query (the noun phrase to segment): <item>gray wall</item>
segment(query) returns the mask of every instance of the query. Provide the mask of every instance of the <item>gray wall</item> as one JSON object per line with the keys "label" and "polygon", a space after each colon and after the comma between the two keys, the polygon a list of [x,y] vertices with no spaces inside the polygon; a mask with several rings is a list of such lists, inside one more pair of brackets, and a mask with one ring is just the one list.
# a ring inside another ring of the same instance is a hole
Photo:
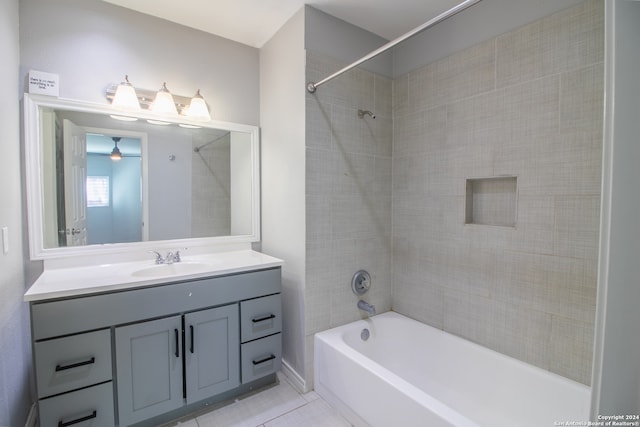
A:
{"label": "gray wall", "polygon": [[[0,161],[0,173],[4,182],[19,182],[19,100],[23,89],[26,73],[31,69],[59,74],[61,97],[106,104],[104,92],[108,84],[120,82],[126,73],[137,88],[158,89],[165,80],[170,90],[177,95],[191,96],[199,88],[209,104],[213,119],[259,125],[259,50],[254,48],[105,3],[99,0],[24,0],[2,2],[1,26],[3,59],[1,80],[6,87],[4,93],[13,94],[14,103],[3,104],[1,143],[6,150]],[[28,320],[22,299],[24,291],[23,265],[21,245],[23,223],[20,219],[20,186],[1,186],[0,225],[8,225],[11,235],[10,255],[0,256],[0,320],[3,329],[0,338],[0,425],[18,426],[24,423],[25,409],[30,403],[26,395],[30,362],[29,348],[25,342],[28,336]],[[41,263],[27,263],[28,281],[34,279],[41,269]]]}
{"label": "gray wall", "polygon": [[[164,240],[182,238],[191,235],[192,197],[192,146],[191,135],[185,134],[176,128],[166,127],[166,132],[159,132],[149,136],[148,151],[148,172],[149,240]],[[170,160],[170,155],[175,155],[175,160]]]}
{"label": "gray wall", "polygon": [[8,0],[0,2],[0,50],[2,57],[0,68],[0,87],[5,99],[0,105],[0,148],[3,154],[0,159],[0,203],[0,228],[7,227],[9,232],[9,252],[4,255],[0,249],[0,426],[23,426],[31,402],[29,388],[30,356],[29,335],[29,326],[26,304],[21,301],[25,291],[23,259],[22,232],[23,222],[21,215],[21,197],[20,113],[20,95],[18,91],[18,77],[19,57],[18,0]]}
{"label": "gray wall", "polygon": [[638,337],[640,313],[636,306],[640,300],[640,266],[637,259],[640,249],[640,229],[637,222],[637,213],[640,208],[640,194],[636,187],[640,179],[638,134],[640,136],[640,122],[638,118],[640,91],[640,57],[637,50],[640,45],[640,2],[624,0],[607,0],[607,29],[608,43],[607,90],[612,96],[607,96],[607,118],[605,139],[608,143],[605,158],[605,190],[603,200],[603,232],[601,268],[602,288],[599,295],[599,333],[596,347],[593,414],[637,414],[640,410],[640,341]]}
{"label": "gray wall", "polygon": [[257,125],[259,121],[259,87],[258,50],[254,48],[97,0],[25,0],[20,2],[21,80],[29,69],[60,74],[60,97],[105,103],[104,90],[111,83],[119,83],[126,73],[135,87],[156,90],[166,81],[169,90],[178,95],[191,96],[199,88],[207,101],[214,119]]}
{"label": "gray wall", "polygon": [[[583,383],[590,384],[596,295],[602,148],[604,29],[604,3],[600,0],[587,1],[478,44],[394,79],[393,224],[393,309],[506,354]],[[517,210],[516,227],[465,224],[466,179],[502,176],[517,176],[517,191],[512,194]]]}
{"label": "gray wall", "polygon": [[300,387],[305,387],[303,376],[305,370],[304,329],[305,308],[304,304],[305,246],[304,231],[306,226],[304,217],[305,207],[304,97],[305,77],[304,33],[305,29],[304,9],[300,9],[260,50],[260,95],[262,156],[261,161],[262,180],[261,184],[262,198],[262,251],[285,260],[282,271],[283,325],[283,364],[299,374]]}

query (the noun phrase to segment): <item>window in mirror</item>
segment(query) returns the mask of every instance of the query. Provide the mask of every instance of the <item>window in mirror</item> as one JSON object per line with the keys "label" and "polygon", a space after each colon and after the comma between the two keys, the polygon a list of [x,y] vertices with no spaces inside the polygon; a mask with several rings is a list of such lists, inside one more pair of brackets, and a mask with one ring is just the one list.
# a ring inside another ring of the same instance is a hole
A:
{"label": "window in mirror", "polygon": [[98,207],[110,207],[110,181],[109,176],[93,176],[89,175],[87,178],[87,208]]}

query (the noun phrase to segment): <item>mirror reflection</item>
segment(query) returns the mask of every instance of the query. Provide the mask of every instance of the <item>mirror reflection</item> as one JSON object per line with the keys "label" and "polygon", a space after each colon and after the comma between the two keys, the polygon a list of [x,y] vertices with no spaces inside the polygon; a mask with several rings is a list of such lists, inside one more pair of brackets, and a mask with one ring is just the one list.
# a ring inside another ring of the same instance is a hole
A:
{"label": "mirror reflection", "polygon": [[42,237],[44,249],[79,246],[253,234],[253,192],[255,171],[252,164],[252,133],[221,128],[182,126],[150,120],[122,121],[107,115],[39,105],[39,132],[42,197]]}

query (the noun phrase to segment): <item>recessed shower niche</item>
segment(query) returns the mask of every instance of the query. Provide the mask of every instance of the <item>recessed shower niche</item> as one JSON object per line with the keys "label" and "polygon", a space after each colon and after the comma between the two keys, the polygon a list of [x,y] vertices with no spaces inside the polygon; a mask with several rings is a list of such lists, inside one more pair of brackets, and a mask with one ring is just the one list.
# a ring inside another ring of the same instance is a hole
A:
{"label": "recessed shower niche", "polygon": [[517,178],[514,176],[501,176],[499,177],[494,177],[471,179],[466,179],[465,224],[472,224],[487,225],[509,227],[515,227],[516,222],[517,204]]}

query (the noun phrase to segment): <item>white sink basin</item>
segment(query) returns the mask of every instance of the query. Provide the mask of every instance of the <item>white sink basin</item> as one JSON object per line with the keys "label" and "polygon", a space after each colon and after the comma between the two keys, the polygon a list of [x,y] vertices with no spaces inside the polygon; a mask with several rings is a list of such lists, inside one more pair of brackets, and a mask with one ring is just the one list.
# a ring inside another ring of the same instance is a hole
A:
{"label": "white sink basin", "polygon": [[171,264],[160,264],[147,267],[134,271],[131,275],[138,277],[160,277],[176,275],[181,275],[192,274],[206,271],[212,268],[212,264],[200,262],[179,262]]}

